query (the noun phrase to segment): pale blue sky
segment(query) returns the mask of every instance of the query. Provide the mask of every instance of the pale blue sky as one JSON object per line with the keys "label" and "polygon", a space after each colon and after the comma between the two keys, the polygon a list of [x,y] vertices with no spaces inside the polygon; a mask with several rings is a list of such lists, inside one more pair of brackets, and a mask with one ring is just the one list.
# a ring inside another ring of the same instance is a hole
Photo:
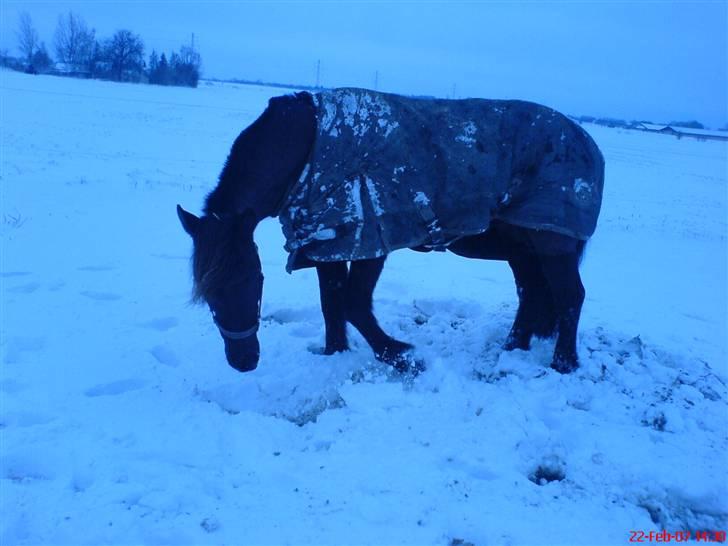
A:
{"label": "pale blue sky", "polygon": [[321,60],[321,81],[323,85],[373,87],[377,70],[380,90],[441,96],[477,96],[489,98],[520,98],[540,102],[569,113],[664,121],[695,118],[713,127],[728,123],[728,2],[631,1],[591,2],[572,1],[514,2],[390,2],[372,1],[348,2],[132,1],[121,2],[15,1],[2,0],[0,47],[16,51],[15,31],[19,12],[28,10],[49,50],[58,15],[71,9],[84,17],[100,36],[108,36],[117,28],[129,28],[143,36],[149,53],[152,48],[169,50],[189,41],[192,31],[201,52],[206,76],[231,77],[314,84],[317,60]]}

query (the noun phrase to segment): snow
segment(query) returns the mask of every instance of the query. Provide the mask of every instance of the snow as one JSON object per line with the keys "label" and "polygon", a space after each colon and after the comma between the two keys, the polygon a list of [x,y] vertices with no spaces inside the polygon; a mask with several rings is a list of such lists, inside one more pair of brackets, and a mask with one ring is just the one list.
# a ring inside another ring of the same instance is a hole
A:
{"label": "snow", "polygon": [[574,193],[581,199],[589,199],[591,191],[591,184],[587,181],[581,178],[577,178],[574,180],[573,189]]}
{"label": "snow", "polygon": [[429,204],[430,203],[430,199],[422,192],[416,192],[414,198],[414,202],[417,204],[425,206]]}
{"label": "snow", "polygon": [[553,343],[537,341],[530,352],[500,351],[516,310],[515,288],[507,265],[436,253],[397,252],[389,258],[375,296],[378,318],[387,331],[414,344],[429,369],[413,382],[390,376],[361,338],[352,333],[352,352],[327,357],[317,353],[324,342],[317,281],[312,270],[286,275],[284,241],[276,220],[265,220],[255,232],[265,274],[260,366],[244,376],[227,367],[221,340],[206,308],[190,306],[189,239],[176,220],[175,203],[198,212],[236,137],[280,90],[208,83],[192,90],[1,73],[0,91],[2,110],[2,303],[0,355],[1,544],[509,544],[626,544],[632,530],[709,530],[726,528],[727,305],[726,144],[585,125],[605,153],[607,176],[602,216],[581,268],[588,293],[578,338],[582,369],[565,377],[548,369]]}
{"label": "snow", "polygon": [[374,211],[377,216],[382,216],[385,212],[381,205],[380,197],[376,189],[376,186],[373,180],[372,180],[367,176],[365,176],[365,182],[367,189],[369,198],[372,205]]}
{"label": "snow", "polygon": [[473,136],[477,133],[477,128],[473,122],[470,121],[462,125],[462,133],[454,138],[455,140],[463,143],[470,148],[477,141]]}
{"label": "snow", "polygon": [[388,104],[376,95],[359,95],[349,90],[334,91],[341,105],[341,119],[337,121],[337,104],[336,100],[325,101],[325,112],[321,123],[323,131],[337,138],[341,133],[341,123],[351,128],[354,135],[360,139],[373,127],[372,123],[374,119],[385,139],[400,125],[390,120],[391,110]]}

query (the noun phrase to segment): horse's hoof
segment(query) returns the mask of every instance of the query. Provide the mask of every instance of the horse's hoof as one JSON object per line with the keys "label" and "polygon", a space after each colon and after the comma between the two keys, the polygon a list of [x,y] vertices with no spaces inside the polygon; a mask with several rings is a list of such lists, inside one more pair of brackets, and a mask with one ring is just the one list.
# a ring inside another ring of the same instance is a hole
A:
{"label": "horse's hoof", "polygon": [[394,361],[387,363],[391,364],[396,371],[401,374],[415,377],[426,370],[426,366],[423,360],[415,358],[413,353],[408,351],[399,355]]}
{"label": "horse's hoof", "polygon": [[503,346],[503,350],[509,352],[515,350],[521,350],[528,351],[530,348],[530,343],[526,342],[521,342],[514,340],[506,340]]}
{"label": "horse's hoof", "polygon": [[515,335],[511,332],[504,343],[503,348],[504,351],[522,350],[526,351],[530,349],[530,340],[532,336],[528,335],[528,336],[520,334]]}
{"label": "horse's hoof", "polygon": [[342,348],[324,347],[313,345],[309,345],[308,349],[312,354],[319,355],[330,356],[334,354],[344,352],[349,350],[348,347]]}
{"label": "horse's hoof", "polygon": [[578,360],[576,359],[554,358],[554,359],[550,367],[559,373],[564,374],[568,374],[574,371],[579,368]]}
{"label": "horse's hoof", "polygon": [[334,355],[334,354],[348,351],[349,347],[348,346],[338,347],[326,347],[322,349],[322,354],[328,356]]}
{"label": "horse's hoof", "polygon": [[423,360],[415,358],[412,345],[407,343],[396,341],[392,346],[388,347],[380,354],[376,355],[378,360],[390,365],[398,372],[404,374],[409,374],[415,376],[423,372],[426,368]]}

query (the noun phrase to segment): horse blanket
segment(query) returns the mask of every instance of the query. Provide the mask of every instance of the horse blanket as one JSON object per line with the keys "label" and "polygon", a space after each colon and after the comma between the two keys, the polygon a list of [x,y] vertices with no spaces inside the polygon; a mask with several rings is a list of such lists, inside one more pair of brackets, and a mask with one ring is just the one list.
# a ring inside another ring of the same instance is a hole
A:
{"label": "horse blanket", "polygon": [[595,143],[581,127],[563,115],[547,107],[523,101],[506,100],[413,98],[345,87],[311,95],[316,111],[317,131],[309,162],[289,193],[279,216],[289,253],[288,271],[309,266],[311,262],[371,259],[399,249],[426,246],[441,249],[461,237],[485,232],[494,219],[525,228],[551,231],[584,240],[593,235],[601,205],[605,161]]}

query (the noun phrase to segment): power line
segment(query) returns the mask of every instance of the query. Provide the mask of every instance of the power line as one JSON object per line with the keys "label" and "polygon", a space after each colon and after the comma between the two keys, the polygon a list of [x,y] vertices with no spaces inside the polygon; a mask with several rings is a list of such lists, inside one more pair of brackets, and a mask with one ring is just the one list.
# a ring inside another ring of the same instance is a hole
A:
{"label": "power line", "polygon": [[195,108],[204,109],[229,111],[243,113],[250,113],[250,111],[227,107],[185,103],[180,103],[139,99],[103,96],[72,93],[66,92],[49,91],[0,86],[0,90],[16,91],[24,93],[33,93],[49,95],[68,96],[73,97],[106,100],[124,102],[142,103],[149,104],[167,106]]}
{"label": "power line", "polygon": [[[123,160],[127,161],[130,159],[137,160],[161,162],[206,164],[213,165],[223,165],[224,159],[217,161],[187,158],[172,158],[165,156],[157,156],[133,154],[126,153],[122,154],[117,154],[101,152],[81,151],[74,150],[70,151],[33,146],[32,151],[25,152],[29,155],[33,155],[38,152],[61,155],[64,157],[71,157],[78,156],[95,158],[105,160]],[[21,150],[16,155],[22,155],[25,151]]]}

